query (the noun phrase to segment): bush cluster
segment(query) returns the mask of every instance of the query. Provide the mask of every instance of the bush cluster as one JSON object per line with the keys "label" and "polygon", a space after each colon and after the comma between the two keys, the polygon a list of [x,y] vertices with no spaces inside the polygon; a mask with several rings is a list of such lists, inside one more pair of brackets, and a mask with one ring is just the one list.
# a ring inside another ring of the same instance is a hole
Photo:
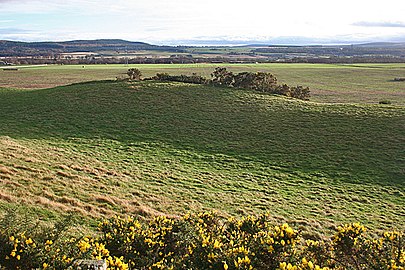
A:
{"label": "bush cluster", "polygon": [[125,270],[129,269],[123,258],[111,256],[105,245],[96,238],[88,236],[74,236],[70,230],[72,223],[71,217],[68,217],[51,227],[44,226],[34,222],[30,217],[18,218],[12,214],[8,214],[0,221],[0,270],[17,269],[25,270],[36,269],[78,269],[76,265],[77,261],[86,259],[103,260],[107,262],[109,270]]}
{"label": "bush cluster", "polygon": [[251,89],[257,91],[269,93],[273,94],[277,94],[300,99],[304,100],[308,100],[310,96],[310,91],[308,87],[299,86],[293,87],[283,84],[281,85],[277,83],[277,79],[272,73],[258,72],[254,73],[250,72],[244,72],[236,74],[229,71],[222,67],[217,67],[211,75],[212,79],[211,81],[214,85],[230,87],[242,88]]}
{"label": "bush cluster", "polygon": [[128,75],[130,80],[138,81],[142,80],[141,79],[142,74],[140,70],[136,68],[130,68],[132,69],[128,69],[127,74]]}
{"label": "bush cluster", "polygon": [[317,241],[305,238],[287,224],[273,225],[268,214],[256,216],[247,216],[239,219],[231,218],[226,220],[211,212],[196,214],[188,214],[180,218],[157,217],[146,223],[132,217],[116,217],[102,221],[99,225],[99,237],[94,237],[65,238],[53,233],[58,230],[51,230],[48,234],[42,235],[2,228],[0,232],[0,269],[66,269],[73,266],[74,260],[84,258],[103,259],[107,261],[109,269],[222,269],[226,270],[237,269],[340,269],[405,269],[405,233],[396,231],[386,232],[378,237],[372,237],[366,234],[366,228],[358,223],[339,226],[332,237]]}
{"label": "bush cluster", "polygon": [[154,77],[150,78],[153,80],[164,81],[172,81],[188,83],[197,84],[208,84],[209,80],[204,77],[200,76],[195,73],[194,72],[191,76],[187,75],[170,75],[167,73],[157,73]]}
{"label": "bush cluster", "polygon": [[[217,67],[211,75],[211,79],[208,79],[195,73],[191,75],[171,75],[167,73],[157,73],[154,77],[144,79],[146,80],[171,81],[196,84],[205,84],[223,87],[232,87],[244,89],[249,89],[266,93],[282,95],[309,101],[310,91],[308,87],[298,86],[291,87],[285,84],[278,84],[277,79],[272,73],[259,72],[255,73],[249,72],[244,72],[235,74],[222,67]],[[131,68],[127,73],[131,80],[140,80],[141,72],[137,69]]]}

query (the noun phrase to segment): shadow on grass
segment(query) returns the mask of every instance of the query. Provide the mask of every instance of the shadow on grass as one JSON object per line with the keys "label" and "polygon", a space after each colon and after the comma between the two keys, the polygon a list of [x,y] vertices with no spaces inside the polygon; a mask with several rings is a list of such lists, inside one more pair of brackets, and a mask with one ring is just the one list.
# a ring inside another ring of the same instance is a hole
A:
{"label": "shadow on grass", "polygon": [[405,158],[404,144],[405,140],[405,111],[401,108],[366,107],[343,105],[322,105],[284,99],[248,91],[217,88],[176,83],[143,82],[130,85],[123,82],[99,81],[76,84],[49,89],[30,91],[4,90],[0,91],[0,136],[9,136],[13,138],[42,139],[50,140],[57,139],[70,140],[74,138],[118,140],[123,143],[146,142],[161,142],[178,149],[185,149],[201,153],[223,154],[243,160],[248,160],[281,167],[287,172],[323,173],[332,178],[353,183],[370,183],[403,187],[405,176],[403,165]]}

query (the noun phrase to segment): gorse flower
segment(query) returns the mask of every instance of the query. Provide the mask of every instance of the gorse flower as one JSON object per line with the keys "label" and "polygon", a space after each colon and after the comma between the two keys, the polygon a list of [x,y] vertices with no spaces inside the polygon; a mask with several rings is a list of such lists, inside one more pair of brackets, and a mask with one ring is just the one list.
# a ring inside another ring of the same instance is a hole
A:
{"label": "gorse flower", "polygon": [[87,252],[91,247],[91,244],[89,242],[89,238],[86,237],[79,241],[79,243],[77,245],[80,251],[83,253]]}
{"label": "gorse flower", "polygon": [[195,214],[190,213],[181,218],[156,217],[147,222],[131,217],[122,218],[117,216],[99,223],[99,237],[83,236],[85,237],[59,239],[55,235],[47,234],[42,238],[28,232],[0,230],[0,269],[66,269],[78,259],[86,259],[105,260],[110,270],[142,269],[221,269],[225,270],[244,269],[320,270],[367,269],[394,269],[405,270],[405,237],[403,232],[395,231],[385,232],[378,237],[367,235],[365,227],[358,223],[347,224],[337,227],[336,232],[332,237],[317,241],[310,239],[306,239],[286,223],[277,225],[272,223],[269,214],[236,218],[222,219],[214,211]]}

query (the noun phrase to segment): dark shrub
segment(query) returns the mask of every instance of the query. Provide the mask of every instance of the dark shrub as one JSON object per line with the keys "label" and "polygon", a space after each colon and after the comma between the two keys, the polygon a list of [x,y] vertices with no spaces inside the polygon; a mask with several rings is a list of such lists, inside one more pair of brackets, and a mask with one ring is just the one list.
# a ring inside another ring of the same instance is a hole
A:
{"label": "dark shrub", "polygon": [[308,87],[298,86],[294,87],[290,87],[290,97],[296,98],[304,100],[309,100],[310,95],[310,91]]}
{"label": "dark shrub", "polygon": [[226,86],[230,87],[233,86],[234,80],[234,74],[231,72],[226,70],[226,68],[221,67],[217,67],[211,75],[212,79],[212,81],[211,79],[212,84],[220,86]]}
{"label": "dark shrub", "polygon": [[152,78],[153,80],[164,81],[170,81],[170,78],[173,76],[171,76],[167,73],[158,73],[153,77]]}
{"label": "dark shrub", "polygon": [[141,79],[142,74],[140,70],[136,68],[130,68],[132,69],[128,69],[127,74],[128,75],[130,80],[140,81]]}
{"label": "dark shrub", "polygon": [[208,82],[209,81],[205,78],[194,73],[190,76],[186,75],[177,75],[179,76],[174,75],[170,75],[167,73],[159,73],[152,77],[152,79],[160,81],[172,81],[188,83],[197,84],[207,84]]}

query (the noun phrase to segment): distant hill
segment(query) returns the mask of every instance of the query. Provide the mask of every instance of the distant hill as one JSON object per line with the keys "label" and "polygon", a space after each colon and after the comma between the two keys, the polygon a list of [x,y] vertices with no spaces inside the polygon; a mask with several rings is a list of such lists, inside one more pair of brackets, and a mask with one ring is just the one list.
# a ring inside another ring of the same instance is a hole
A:
{"label": "distant hill", "polygon": [[21,42],[0,40],[0,56],[6,57],[7,56],[35,56],[55,54],[63,53],[84,52],[116,51],[124,53],[128,51],[150,50],[155,51],[164,51],[177,52],[181,49],[175,47],[167,46],[159,46],[141,42],[134,42],[117,39],[101,39],[97,40],[79,40],[60,42]]}
{"label": "distant hill", "polygon": [[354,46],[363,47],[372,47],[389,48],[395,47],[398,48],[405,48],[405,42],[400,42],[402,43],[396,42],[371,42],[373,43],[370,43],[358,44]]}
{"label": "distant hill", "polygon": [[[267,62],[271,61],[328,63],[377,62],[405,62],[405,43],[376,42],[372,43],[337,45],[281,45],[288,44],[275,41],[267,43],[253,42],[248,45],[233,44],[224,45],[224,41],[218,42],[218,45],[202,46],[164,46],[154,45],[142,42],[135,42],[118,39],[99,39],[97,40],[78,40],[59,42],[34,42],[0,41],[0,57],[19,57],[19,59],[7,60],[7,62],[18,64],[39,64],[60,62],[64,61],[68,64],[72,64],[71,59],[75,57],[63,55],[77,53],[75,63],[79,64],[80,60],[77,55],[85,55],[81,58],[86,64],[95,63],[124,63],[121,56],[126,55],[130,59],[138,59],[136,63],[169,63],[182,63],[186,60],[190,63],[205,61],[214,63],[221,62]],[[86,54],[96,54],[88,58]],[[93,58],[93,62],[88,61]]]}

